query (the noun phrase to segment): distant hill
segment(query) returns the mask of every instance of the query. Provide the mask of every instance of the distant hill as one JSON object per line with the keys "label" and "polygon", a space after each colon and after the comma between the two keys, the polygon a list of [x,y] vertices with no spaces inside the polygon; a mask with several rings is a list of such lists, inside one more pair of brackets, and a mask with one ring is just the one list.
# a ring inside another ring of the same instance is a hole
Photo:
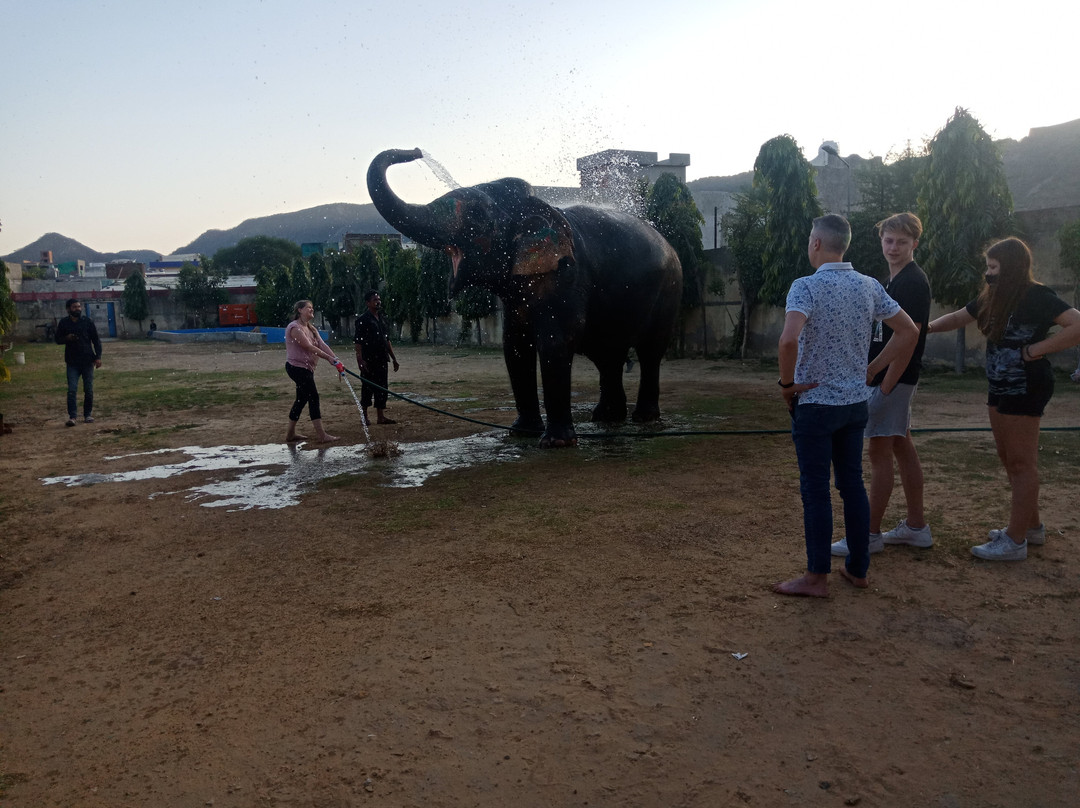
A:
{"label": "distant hill", "polygon": [[751,187],[753,179],[753,171],[749,171],[729,176],[712,176],[690,181],[686,183],[692,192],[720,192],[733,193],[744,192]]}
{"label": "distant hill", "polygon": [[182,254],[197,253],[211,256],[219,249],[233,246],[243,239],[256,236],[270,236],[289,240],[299,244],[311,242],[341,242],[346,233],[396,233],[378,213],[373,204],[334,203],[294,212],[249,219],[228,230],[209,230],[187,245],[179,248],[174,253]]}
{"label": "distant hill", "polygon": [[[178,254],[198,253],[211,256],[221,248],[233,246],[245,238],[263,235],[286,239],[300,244],[311,242],[341,242],[346,233],[396,233],[370,204],[335,203],[294,212],[249,219],[228,230],[209,230],[187,245],[178,248],[172,252]],[[48,233],[32,243],[4,257],[5,261],[20,262],[24,260],[38,261],[43,250],[52,250],[54,262],[59,263],[80,259],[88,262],[108,262],[125,258],[146,262],[160,260],[161,252],[150,250],[126,250],[115,253],[101,253],[75,240],[58,233]]]}
{"label": "distant hill", "polygon": [[1019,141],[1009,140],[1001,142],[1003,163],[1016,211],[1020,211],[1080,205],[1080,119],[1066,123],[1031,129],[1028,136]]}
{"label": "distant hill", "polygon": [[105,263],[122,259],[129,259],[145,262],[159,259],[160,253],[152,250],[127,250],[115,253],[100,253],[75,240],[58,233],[47,233],[32,243],[9,255],[4,256],[2,260],[20,263],[25,260],[35,262],[40,260],[42,251],[52,251],[54,264],[80,260],[90,263]]}

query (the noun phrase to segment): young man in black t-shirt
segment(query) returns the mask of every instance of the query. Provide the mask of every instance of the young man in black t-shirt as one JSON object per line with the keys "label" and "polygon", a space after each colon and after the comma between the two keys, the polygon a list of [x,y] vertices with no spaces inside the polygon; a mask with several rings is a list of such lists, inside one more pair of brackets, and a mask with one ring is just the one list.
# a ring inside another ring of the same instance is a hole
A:
{"label": "young man in black t-shirt", "polygon": [[[913,254],[922,232],[922,222],[911,212],[892,215],[876,225],[883,253],[889,267],[889,278],[884,285],[888,293],[919,327],[919,337],[914,351],[894,390],[887,395],[881,394],[880,385],[886,371],[881,371],[872,381],[873,393],[868,402],[869,417],[865,433],[871,470],[870,501],[870,553],[880,552],[888,544],[903,544],[929,548],[933,542],[924,514],[923,497],[924,478],[918,454],[910,434],[912,400],[917,389],[930,312],[931,294],[927,276],[914,260]],[[894,485],[894,462],[899,474],[906,501],[906,518],[890,531],[882,534],[882,522]],[[887,324],[876,324],[869,355],[871,361],[880,353],[893,335]],[[832,544],[832,555],[846,556],[848,552],[846,538]]]}

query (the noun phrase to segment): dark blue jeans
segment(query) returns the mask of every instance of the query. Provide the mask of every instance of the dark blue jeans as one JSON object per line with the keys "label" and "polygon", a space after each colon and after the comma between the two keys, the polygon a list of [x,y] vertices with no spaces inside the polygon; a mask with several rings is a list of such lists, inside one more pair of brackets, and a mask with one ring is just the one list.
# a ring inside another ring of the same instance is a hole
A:
{"label": "dark blue jeans", "polygon": [[869,566],[869,505],[862,474],[863,433],[867,420],[867,404],[861,403],[838,406],[815,404],[797,404],[792,415],[792,435],[798,459],[807,557],[807,570],[812,573],[828,574],[831,570],[831,550],[833,522],[830,488],[830,468],[834,469],[836,486],[843,501],[844,522],[849,551],[846,563],[848,572],[859,578],[865,577]]}
{"label": "dark blue jeans", "polygon": [[67,398],[68,417],[74,421],[77,417],[77,398],[78,382],[81,375],[83,380],[84,400],[83,405],[84,417],[90,417],[93,409],[93,389],[94,363],[90,362],[84,365],[69,364],[66,366],[68,387]]}

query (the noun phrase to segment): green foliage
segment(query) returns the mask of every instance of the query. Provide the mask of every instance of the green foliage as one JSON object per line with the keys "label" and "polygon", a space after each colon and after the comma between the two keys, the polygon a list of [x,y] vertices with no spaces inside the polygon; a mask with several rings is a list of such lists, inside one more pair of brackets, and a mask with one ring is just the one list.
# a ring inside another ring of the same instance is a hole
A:
{"label": "green foliage", "polygon": [[400,327],[407,322],[410,327],[412,342],[418,342],[423,325],[424,313],[421,301],[421,284],[420,261],[414,249],[405,250],[397,241],[384,240],[376,247],[379,263],[386,281],[386,289],[381,295],[386,316]]}
{"label": "green foliage", "polygon": [[291,284],[290,295],[293,302],[301,300],[313,300],[313,286],[307,263],[301,257],[294,260],[290,277]]}
{"label": "green foliage", "polygon": [[767,242],[766,225],[768,206],[768,196],[764,187],[760,186],[735,195],[736,204],[734,210],[727,213],[721,219],[721,230],[733,261],[740,290],[742,303],[736,337],[741,346],[741,354],[745,356],[749,320],[760,299],[761,289],[765,281],[764,256]]}
{"label": "green foliage", "polygon": [[214,255],[215,266],[220,266],[226,274],[238,275],[255,274],[261,267],[273,267],[283,264],[290,267],[295,260],[303,256],[299,245],[289,240],[267,236],[257,236],[243,239],[234,246],[220,249]]}
{"label": "green foliage", "polygon": [[646,217],[674,248],[682,264],[683,280],[682,311],[700,306],[704,300],[710,265],[705,258],[700,227],[706,222],[696,205],[688,187],[673,174],[664,172],[647,192],[645,208]]}
{"label": "green foliage", "polygon": [[255,300],[254,304],[256,318],[259,323],[270,326],[277,326],[279,322],[277,318],[277,299],[274,282],[274,273],[265,267],[260,269],[255,273],[256,287]]}
{"label": "green foliage", "polygon": [[149,296],[142,271],[136,271],[125,280],[122,296],[122,309],[125,317],[138,322],[140,332],[142,329],[142,321],[149,317]]}
{"label": "green foliage", "polygon": [[766,241],[762,257],[763,279],[760,294],[764,301],[774,305],[782,305],[793,279],[812,273],[806,247],[813,220],[821,214],[812,168],[792,136],[782,135],[768,141],[762,145],[754,166],[754,187],[763,189],[766,197],[765,231]]}
{"label": "green foliage", "polygon": [[311,296],[316,310],[325,313],[329,302],[332,283],[329,267],[321,253],[313,253],[308,260],[308,274],[311,281]]}
{"label": "green foliage", "polygon": [[[223,268],[217,268],[210,259],[201,255],[199,267],[187,262],[181,267],[175,292],[178,304],[189,312],[197,324],[208,322],[216,322],[216,306],[228,301],[228,297],[224,285],[229,273]],[[209,313],[213,311],[213,318],[208,318]]]}
{"label": "green foliage", "polygon": [[468,342],[471,338],[471,332],[473,320],[477,325],[477,345],[482,346],[482,330],[479,322],[497,309],[497,300],[494,294],[482,287],[473,286],[465,289],[459,294],[454,303],[454,308],[461,318],[461,332],[458,339],[459,345]]}
{"label": "green foliage", "polygon": [[[11,332],[18,321],[17,313],[14,301],[11,296],[11,290],[7,274],[6,264],[0,261],[0,341],[2,341],[5,334]],[[0,353],[0,382],[10,381],[10,373]]]}
{"label": "green foliage", "polygon": [[[437,340],[436,328],[437,318],[448,315],[451,311],[451,302],[449,298],[449,280],[452,269],[452,262],[449,256],[442,251],[420,246],[418,253],[420,272],[420,304],[424,317],[431,320],[431,338],[433,343]],[[489,295],[494,306],[494,297]]]}
{"label": "green foliage", "polygon": [[8,278],[6,265],[0,262],[0,337],[10,332],[18,322],[18,318],[15,304],[12,298],[12,292]]}
{"label": "green foliage", "polygon": [[[876,223],[893,214],[907,211],[915,213],[918,209],[918,193],[917,174],[927,161],[926,151],[915,152],[909,144],[900,155],[889,154],[883,162],[874,161],[866,163],[855,171],[855,182],[860,192],[861,209],[850,214],[849,219],[852,229],[852,242],[845,257],[860,272],[880,279],[884,278],[887,266],[882,254],[880,240],[875,229]],[[921,256],[917,250],[916,259]]]}
{"label": "green foliage", "polygon": [[274,326],[285,326],[292,318],[294,305],[300,298],[295,297],[293,293],[293,282],[288,266],[281,264],[271,271],[273,290],[271,319],[267,322]]}
{"label": "green foliage", "polygon": [[916,178],[919,186],[918,213],[924,224],[920,261],[927,273],[935,299],[949,306],[962,306],[977,294],[984,268],[983,251],[992,239],[1007,236],[1013,231],[1012,200],[998,149],[976,119],[960,107],[928,145],[926,161]]}
{"label": "green foliage", "polygon": [[882,214],[878,220],[892,214],[907,211],[916,212],[918,204],[918,173],[928,160],[926,149],[914,150],[909,142],[902,153],[889,153],[883,162],[869,161],[854,171],[854,180],[860,196],[862,209]]}
{"label": "green foliage", "polygon": [[330,257],[328,271],[330,282],[329,293],[322,310],[326,318],[330,321],[335,332],[339,331],[342,321],[347,321],[358,313],[363,307],[362,296],[367,287],[363,283],[358,274],[358,253],[335,252]]}
{"label": "green foliage", "polygon": [[1080,218],[1062,226],[1058,233],[1060,248],[1060,263],[1062,268],[1070,271],[1074,278],[1074,304],[1080,305]]}
{"label": "green foliage", "polygon": [[22,272],[22,276],[24,280],[44,280],[46,277],[46,269],[41,266],[24,266]]}

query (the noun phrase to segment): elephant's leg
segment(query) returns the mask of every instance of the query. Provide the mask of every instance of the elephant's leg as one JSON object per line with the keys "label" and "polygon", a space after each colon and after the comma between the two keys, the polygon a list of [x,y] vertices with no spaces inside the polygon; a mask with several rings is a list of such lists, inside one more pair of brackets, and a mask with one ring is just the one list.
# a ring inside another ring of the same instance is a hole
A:
{"label": "elephant's leg", "polygon": [[607,356],[594,360],[600,375],[600,398],[592,413],[592,422],[620,423],[627,419],[627,401],[623,383],[623,371],[626,356]]}
{"label": "elephant's leg", "polygon": [[544,422],[541,415],[537,389],[536,370],[537,352],[532,339],[524,335],[514,322],[508,320],[504,326],[504,357],[518,414],[511,428],[511,434],[518,436],[534,436],[544,432]]}
{"label": "elephant's leg", "polygon": [[571,415],[570,402],[571,370],[574,353],[564,350],[541,352],[540,363],[543,386],[545,408],[547,416],[547,426],[539,445],[544,448],[577,446],[577,439]]}
{"label": "elephant's leg", "polygon": [[634,422],[648,422],[660,420],[659,397],[659,378],[660,366],[663,356],[663,350],[637,348],[640,372],[640,380],[636,405],[632,417]]}

